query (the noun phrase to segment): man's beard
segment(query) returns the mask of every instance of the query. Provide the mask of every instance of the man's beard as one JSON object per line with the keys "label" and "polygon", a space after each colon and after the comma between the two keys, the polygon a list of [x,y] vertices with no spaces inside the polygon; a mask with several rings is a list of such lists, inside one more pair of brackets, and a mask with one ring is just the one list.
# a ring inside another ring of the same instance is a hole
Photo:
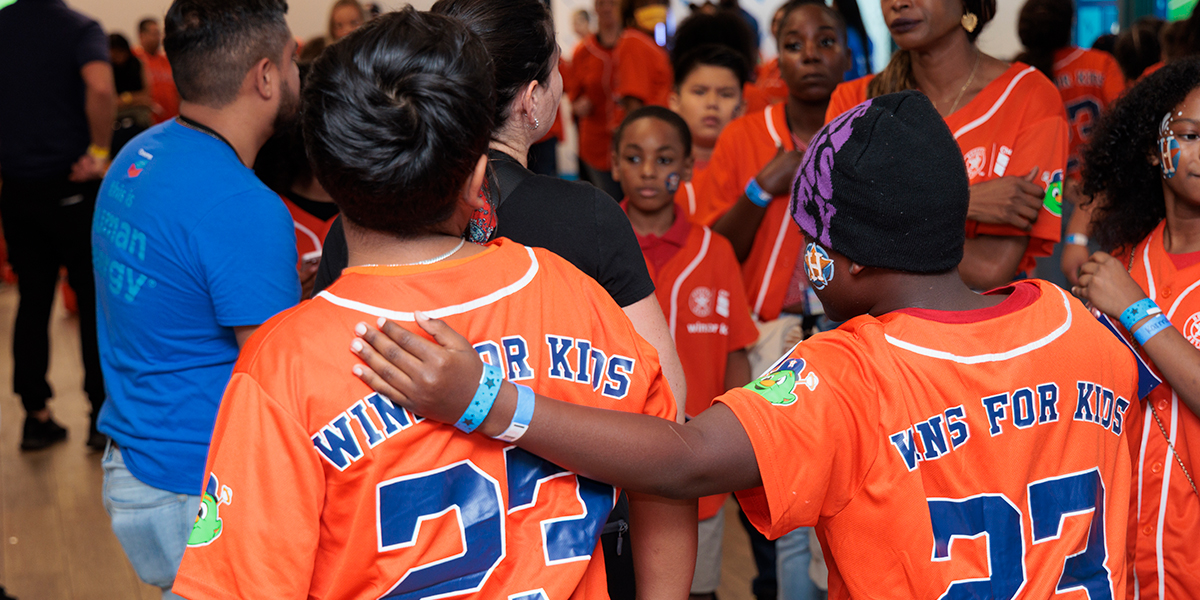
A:
{"label": "man's beard", "polygon": [[281,97],[279,106],[273,124],[274,132],[288,131],[294,126],[299,116],[299,108],[300,102],[299,95],[286,85],[281,87]]}

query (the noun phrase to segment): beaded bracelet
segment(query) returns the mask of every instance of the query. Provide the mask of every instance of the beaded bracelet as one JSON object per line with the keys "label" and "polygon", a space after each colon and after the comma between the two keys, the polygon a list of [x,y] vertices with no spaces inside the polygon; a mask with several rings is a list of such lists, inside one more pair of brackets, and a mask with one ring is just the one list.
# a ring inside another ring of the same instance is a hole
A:
{"label": "beaded bracelet", "polygon": [[454,426],[464,433],[472,433],[486,418],[494,404],[503,380],[503,373],[498,367],[484,363],[483,371],[475,394],[469,406]]}
{"label": "beaded bracelet", "polygon": [[1133,335],[1138,344],[1144,346],[1146,342],[1157,334],[1171,326],[1170,322],[1160,312],[1135,331]]}
{"label": "beaded bracelet", "polygon": [[520,439],[528,428],[534,412],[536,401],[536,396],[532,389],[525,385],[515,384],[518,394],[517,403],[513,418],[508,428],[501,434],[493,439],[505,442],[514,442]]}
{"label": "beaded bracelet", "polygon": [[1161,309],[1149,298],[1144,298],[1132,304],[1126,309],[1122,313],[1119,320],[1126,329],[1131,331],[1136,323],[1148,316],[1162,313]]}
{"label": "beaded bracelet", "polygon": [[754,176],[747,183],[745,189],[745,194],[750,201],[757,206],[766,208],[774,197],[762,188]]}

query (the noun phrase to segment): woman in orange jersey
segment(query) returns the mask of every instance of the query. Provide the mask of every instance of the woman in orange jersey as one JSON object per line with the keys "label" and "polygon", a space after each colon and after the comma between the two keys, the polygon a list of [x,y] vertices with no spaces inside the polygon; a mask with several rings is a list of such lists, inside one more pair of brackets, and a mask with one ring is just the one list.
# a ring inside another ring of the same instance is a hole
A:
{"label": "woman in orange jersey", "polygon": [[[221,403],[207,465],[207,486],[174,589],[187,598],[321,598],[351,600],[416,598],[608,600],[609,596],[598,540],[618,493],[612,486],[586,480],[513,446],[529,423],[522,412],[508,431],[490,439],[470,435],[487,411],[449,427],[410,413],[377,395],[349,371],[356,362],[343,331],[384,316],[412,321],[426,309],[465,329],[489,364],[487,377],[478,379],[480,409],[493,401],[503,379],[522,382],[529,402],[535,389],[586,403],[671,419],[676,409],[653,348],[640,337],[600,286],[555,254],[504,239],[482,246],[464,240],[472,213],[481,206],[496,99],[492,63],[481,40],[452,16],[406,9],[377,18],[328,49],[315,64],[304,93],[304,138],[320,180],[344,212],[351,267],[318,297],[272,318],[247,342]],[[696,504],[630,494],[630,509],[637,533],[632,542],[639,592],[650,598],[680,598],[687,593],[695,554]]]}
{"label": "woman in orange jersey", "polygon": [[1019,63],[1006,63],[983,53],[974,43],[980,32],[996,11],[996,0],[881,0],[884,17],[899,50],[881,73],[842,84],[829,102],[828,120],[866,99],[913,88],[929,96],[960,144],[971,184],[971,206],[967,227],[968,240],[959,273],[973,289],[992,289],[1032,270],[1037,257],[1050,255],[1060,236],[1062,179],[1067,159],[1068,132],[1061,99],[1053,85],[1033,67]]}
{"label": "woman in orange jersey", "polygon": [[1036,67],[1054,83],[1061,95],[1069,125],[1068,159],[1063,186],[1065,224],[1063,241],[1054,257],[1039,261],[1039,275],[1066,286],[1053,270],[1058,267],[1071,285],[1077,282],[1077,271],[1090,255],[1087,233],[1090,212],[1079,209],[1078,183],[1080,175],[1079,150],[1087,141],[1101,114],[1125,89],[1125,80],[1114,57],[1103,51],[1076,47],[1070,44],[1075,12],[1072,0],[1029,0],[1021,9],[1018,24],[1018,33],[1025,49],[1015,60]]}
{"label": "woman in orange jersey", "polygon": [[1090,145],[1084,149],[1083,193],[1097,200],[1093,230],[1101,245],[1114,255],[1098,252],[1082,268],[1076,292],[1115,320],[1119,318],[1166,381],[1143,402],[1144,422],[1129,422],[1135,461],[1129,547],[1135,566],[1129,597],[1145,600],[1192,597],[1200,590],[1200,546],[1195,541],[1200,528],[1200,492],[1196,487],[1200,463],[1200,259],[1200,59],[1193,57],[1168,64],[1128,91],[1101,120]]}

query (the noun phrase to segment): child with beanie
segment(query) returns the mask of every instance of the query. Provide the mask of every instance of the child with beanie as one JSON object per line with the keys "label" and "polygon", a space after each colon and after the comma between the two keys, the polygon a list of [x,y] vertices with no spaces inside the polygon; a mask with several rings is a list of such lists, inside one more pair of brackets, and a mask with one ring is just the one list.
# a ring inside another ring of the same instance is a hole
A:
{"label": "child with beanie", "polygon": [[[963,251],[969,191],[961,154],[949,130],[925,95],[909,90],[868,100],[829,123],[814,136],[792,187],[789,214],[804,235],[804,272],[830,315],[844,324],[799,343],[754,382],[715,398],[713,406],[683,426],[642,416],[574,406],[539,396],[529,428],[517,446],[598,480],[669,497],[692,497],[732,490],[755,525],[772,539],[802,526],[815,526],[829,566],[829,597],[840,599],[891,594],[914,598],[1001,596],[1049,597],[1059,590],[1084,587],[1093,598],[1125,589],[1125,542],[1130,484],[1130,454],[1123,431],[1152,382],[1141,384],[1136,357],[1078,301],[1049,283],[1029,279],[981,295],[966,287],[955,270]],[[468,343],[440,322],[425,319],[420,326],[438,342],[406,334],[391,322],[367,332],[359,356],[372,369],[354,369],[375,389],[427,418],[453,423],[465,411],[482,367]],[[495,435],[511,421],[518,393],[508,382],[479,431]]]}

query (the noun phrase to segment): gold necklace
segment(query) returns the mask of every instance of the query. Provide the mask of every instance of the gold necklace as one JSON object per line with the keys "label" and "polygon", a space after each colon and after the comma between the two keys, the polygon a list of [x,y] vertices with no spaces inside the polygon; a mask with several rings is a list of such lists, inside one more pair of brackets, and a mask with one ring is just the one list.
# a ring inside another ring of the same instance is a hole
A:
{"label": "gold necklace", "polygon": [[465,238],[460,240],[456,246],[448,252],[439,256],[433,258],[411,263],[393,264],[366,264],[361,266],[368,267],[377,267],[384,266],[391,267],[418,266],[436,263],[446,259],[458,252],[465,244]]}
{"label": "gold necklace", "polygon": [[947,114],[947,116],[954,113],[965,92],[973,82],[980,60],[981,52],[976,48],[976,56],[974,64],[968,79],[961,88],[951,108]]}

